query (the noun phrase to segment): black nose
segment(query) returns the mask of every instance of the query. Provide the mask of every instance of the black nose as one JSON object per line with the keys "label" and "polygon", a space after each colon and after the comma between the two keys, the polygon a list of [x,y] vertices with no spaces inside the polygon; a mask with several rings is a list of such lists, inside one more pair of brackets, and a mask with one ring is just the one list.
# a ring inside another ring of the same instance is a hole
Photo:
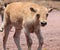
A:
{"label": "black nose", "polygon": [[42,27],[43,26],[47,25],[47,22],[41,22]]}

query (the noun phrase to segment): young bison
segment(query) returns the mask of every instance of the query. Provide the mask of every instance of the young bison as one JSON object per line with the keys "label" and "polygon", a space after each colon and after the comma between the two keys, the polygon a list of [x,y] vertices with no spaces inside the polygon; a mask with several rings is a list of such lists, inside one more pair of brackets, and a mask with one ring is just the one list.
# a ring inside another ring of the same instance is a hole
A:
{"label": "young bison", "polygon": [[48,9],[46,7],[37,5],[38,4],[27,2],[16,2],[12,3],[6,6],[8,7],[5,8],[4,15],[4,19],[0,29],[0,31],[3,27],[3,35],[4,33],[3,42],[3,46],[4,50],[6,50],[6,43],[8,36],[9,32],[13,25],[15,28],[15,33],[13,37],[18,49],[19,50],[21,50],[20,44],[19,40],[20,42],[20,33],[22,28],[24,28],[24,32],[26,36],[28,48],[28,50],[31,50],[32,41],[30,35],[30,33],[36,32],[35,33],[38,39],[39,43],[38,50],[41,50],[42,48],[43,42],[43,38],[41,34],[40,26],[45,26],[47,23]]}
{"label": "young bison", "polygon": [[3,21],[4,11],[5,7],[9,4],[11,3],[5,3],[4,1],[0,1],[0,13],[2,21]]}

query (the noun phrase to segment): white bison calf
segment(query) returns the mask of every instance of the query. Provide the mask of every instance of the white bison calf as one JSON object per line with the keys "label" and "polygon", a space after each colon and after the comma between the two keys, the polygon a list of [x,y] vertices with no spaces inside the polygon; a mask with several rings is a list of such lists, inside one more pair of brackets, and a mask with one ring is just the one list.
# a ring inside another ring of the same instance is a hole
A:
{"label": "white bison calf", "polygon": [[39,44],[38,49],[39,50],[43,49],[42,48],[43,42],[43,38],[40,31],[40,26],[45,26],[47,23],[48,9],[46,7],[37,5],[38,4],[27,2],[16,2],[12,3],[6,6],[8,7],[5,8],[4,15],[4,19],[0,29],[4,28],[3,29],[3,35],[4,33],[3,42],[3,46],[4,50],[6,50],[6,43],[8,36],[9,32],[13,25],[15,28],[15,33],[13,37],[18,49],[19,50],[21,50],[20,43],[19,44],[20,38],[20,33],[22,28],[24,28],[24,32],[26,36],[27,43],[28,47],[28,50],[31,50],[32,41],[30,35],[30,33],[36,32],[35,33],[38,39]]}

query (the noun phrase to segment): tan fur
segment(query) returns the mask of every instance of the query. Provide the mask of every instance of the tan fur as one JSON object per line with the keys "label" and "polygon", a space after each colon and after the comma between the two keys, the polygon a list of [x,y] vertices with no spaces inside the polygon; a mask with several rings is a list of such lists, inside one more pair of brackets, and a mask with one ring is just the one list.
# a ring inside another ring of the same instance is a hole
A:
{"label": "tan fur", "polygon": [[[25,3],[19,2],[17,3],[16,1],[15,3],[9,4],[5,10],[5,12],[9,13],[10,14],[10,18],[11,22],[15,22],[19,19],[17,18],[23,18],[24,23],[26,20],[30,20],[34,19],[34,18],[37,13],[41,15],[40,19],[41,17],[43,21],[43,17],[44,19],[46,18],[44,18],[48,12],[47,8],[43,7],[44,6],[40,6],[36,4],[27,2],[28,3],[23,2]],[[35,10],[38,12],[34,13],[30,11],[30,7],[34,7],[32,8],[37,9]]]}
{"label": "tan fur", "polygon": [[[42,42],[43,42],[43,39],[41,33],[40,33],[40,26],[42,26],[40,25],[41,22],[48,22],[46,21],[47,20],[46,14],[48,13],[48,9],[45,7],[44,6],[40,6],[38,4],[35,4],[35,3],[30,3],[30,2],[15,2],[8,5],[7,6],[4,12],[4,21],[3,21],[2,26],[0,26],[4,28],[4,33],[5,34],[3,38],[3,43],[4,43],[3,47],[4,46],[4,50],[6,50],[5,44],[6,44],[7,38],[8,37],[9,31],[11,29],[11,26],[15,26],[16,31],[14,35],[14,39],[17,46],[18,50],[21,50],[20,46],[19,46],[19,35],[22,28],[24,28],[24,32],[25,32],[26,38],[27,40],[28,49],[31,50],[31,44],[32,44],[32,41],[31,42],[30,33],[32,33],[35,32],[39,41],[39,47],[38,47],[38,50],[40,50],[42,48]],[[35,12],[33,10],[31,11],[30,8],[33,8],[36,12]],[[37,14],[41,16],[38,18]],[[39,48],[40,48],[40,49]]]}

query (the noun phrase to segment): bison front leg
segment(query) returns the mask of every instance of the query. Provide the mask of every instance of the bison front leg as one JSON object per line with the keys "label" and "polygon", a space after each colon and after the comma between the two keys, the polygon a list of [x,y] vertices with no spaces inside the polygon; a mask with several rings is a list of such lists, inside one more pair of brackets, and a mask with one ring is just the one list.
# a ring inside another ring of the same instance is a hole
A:
{"label": "bison front leg", "polygon": [[1,17],[3,23],[3,14],[1,14]]}
{"label": "bison front leg", "polygon": [[4,16],[3,18],[3,14],[1,14],[2,18],[2,20],[3,20],[1,25],[0,28],[0,32],[2,32],[4,28],[8,21],[7,22],[8,16],[5,12],[4,14]]}
{"label": "bison front leg", "polygon": [[13,39],[14,37],[14,41],[18,49],[19,50],[21,50],[20,43],[20,34],[21,30],[20,29],[16,29],[15,33]]}
{"label": "bison front leg", "polygon": [[39,45],[37,50],[42,50],[43,40],[43,38],[39,29],[38,28],[35,32],[36,35],[38,39]]}
{"label": "bison front leg", "polygon": [[28,50],[31,50],[32,42],[32,38],[31,40],[30,34],[28,30],[24,30],[26,31],[24,32],[26,37],[28,48]]}

